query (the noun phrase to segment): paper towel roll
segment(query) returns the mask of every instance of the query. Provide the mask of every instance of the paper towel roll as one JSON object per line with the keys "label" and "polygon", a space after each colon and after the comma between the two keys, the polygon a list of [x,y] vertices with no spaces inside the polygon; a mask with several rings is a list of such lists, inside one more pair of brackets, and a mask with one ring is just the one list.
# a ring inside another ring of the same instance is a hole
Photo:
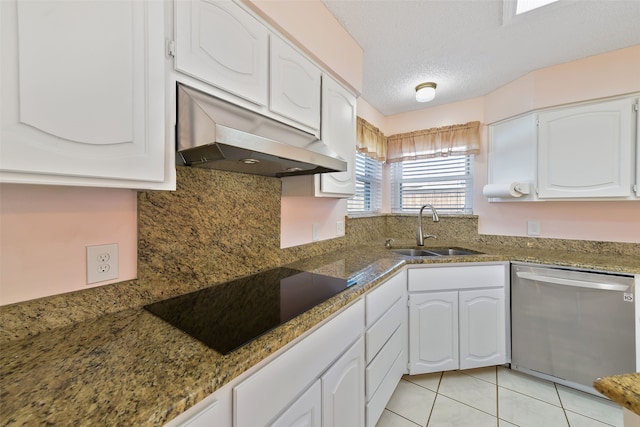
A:
{"label": "paper towel roll", "polygon": [[528,187],[528,184],[513,183],[509,184],[488,184],[483,187],[483,195],[488,198],[494,197],[505,198],[516,198],[520,197],[524,194],[528,194],[528,190],[524,190],[524,186]]}

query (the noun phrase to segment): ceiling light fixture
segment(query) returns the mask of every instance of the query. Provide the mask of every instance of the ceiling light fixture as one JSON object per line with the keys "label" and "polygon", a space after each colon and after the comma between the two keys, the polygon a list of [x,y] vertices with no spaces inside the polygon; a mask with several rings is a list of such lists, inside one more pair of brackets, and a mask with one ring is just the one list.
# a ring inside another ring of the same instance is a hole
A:
{"label": "ceiling light fixture", "polygon": [[420,84],[416,86],[415,91],[416,89],[416,102],[429,102],[435,98],[435,91],[438,84],[431,82],[426,82]]}

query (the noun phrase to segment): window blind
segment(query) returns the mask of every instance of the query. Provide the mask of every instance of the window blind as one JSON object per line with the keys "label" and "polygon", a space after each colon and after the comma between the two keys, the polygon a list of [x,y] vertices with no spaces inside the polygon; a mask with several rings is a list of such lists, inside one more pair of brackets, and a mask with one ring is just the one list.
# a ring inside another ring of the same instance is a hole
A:
{"label": "window blind", "polygon": [[441,213],[472,213],[473,189],[473,155],[438,157],[421,160],[404,161],[391,164],[391,185],[392,189],[391,202],[393,212],[418,212],[421,206],[425,204],[432,204]]}
{"label": "window blind", "polygon": [[352,213],[365,212],[376,212],[381,210],[381,192],[382,170],[382,163],[367,156],[361,153],[356,153],[355,169],[356,181],[355,195],[348,199],[348,212]]}

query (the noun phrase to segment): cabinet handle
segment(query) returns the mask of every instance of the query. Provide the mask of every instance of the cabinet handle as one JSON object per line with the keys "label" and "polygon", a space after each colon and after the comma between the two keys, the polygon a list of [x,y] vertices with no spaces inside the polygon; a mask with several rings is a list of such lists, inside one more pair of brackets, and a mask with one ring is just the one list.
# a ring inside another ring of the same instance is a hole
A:
{"label": "cabinet handle", "polygon": [[556,277],[546,276],[533,273],[523,272],[516,272],[517,276],[520,278],[554,284],[600,290],[619,291],[627,291],[630,286],[624,285],[595,282],[591,282],[579,280],[567,279]]}

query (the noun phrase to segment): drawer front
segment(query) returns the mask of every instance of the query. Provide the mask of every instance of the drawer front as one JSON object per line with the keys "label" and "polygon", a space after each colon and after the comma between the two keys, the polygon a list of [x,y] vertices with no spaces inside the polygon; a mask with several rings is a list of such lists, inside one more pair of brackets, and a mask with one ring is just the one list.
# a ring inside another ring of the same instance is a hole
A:
{"label": "drawer front", "polygon": [[406,368],[406,350],[403,348],[387,374],[384,378],[380,386],[371,399],[367,403],[365,412],[366,418],[366,427],[375,427],[378,421],[404,373]]}
{"label": "drawer front", "polygon": [[366,296],[366,328],[374,324],[378,319],[394,305],[396,301],[404,296],[406,292],[406,271],[403,270],[387,281],[370,292]]}
{"label": "drawer front", "polygon": [[475,265],[436,267],[412,268],[408,270],[408,288],[410,292],[421,291],[452,290],[475,288],[504,287],[506,282],[507,272],[506,263],[489,265]]}
{"label": "drawer front", "polygon": [[365,380],[366,400],[369,401],[379,387],[385,377],[388,373],[401,352],[404,350],[405,342],[406,328],[402,326],[398,327],[389,340],[383,347],[375,358],[367,367],[365,371]]}
{"label": "drawer front", "polygon": [[366,340],[366,345],[365,356],[367,364],[371,362],[376,355],[393,334],[399,326],[407,323],[407,306],[405,300],[401,299],[396,301],[395,305],[386,313],[370,328],[365,332]]}
{"label": "drawer front", "polygon": [[364,330],[364,302],[359,300],[297,343],[246,380],[233,389],[235,427],[252,427],[266,425],[316,379],[348,348],[354,343]]}

